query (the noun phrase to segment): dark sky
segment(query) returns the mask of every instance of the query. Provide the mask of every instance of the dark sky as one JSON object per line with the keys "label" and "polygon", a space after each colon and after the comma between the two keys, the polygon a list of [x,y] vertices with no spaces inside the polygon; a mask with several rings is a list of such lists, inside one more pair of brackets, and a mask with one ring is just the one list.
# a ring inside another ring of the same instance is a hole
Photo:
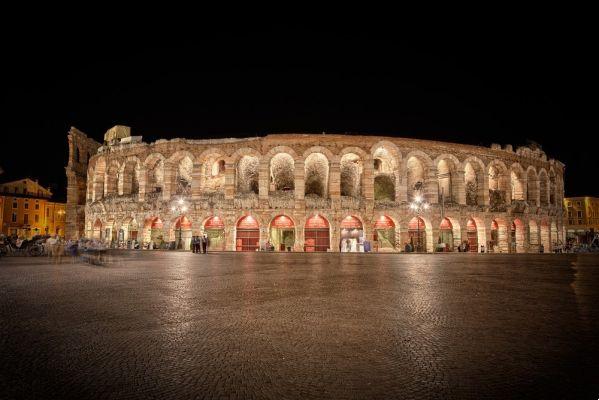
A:
{"label": "dark sky", "polygon": [[9,43],[3,50],[6,62],[2,92],[2,144],[0,152],[1,180],[31,176],[52,187],[59,199],[65,199],[67,146],[66,132],[73,125],[100,141],[105,131],[116,123],[131,126],[134,135],[143,135],[145,141],[179,137],[195,138],[255,136],[275,132],[351,132],[432,139],[488,146],[491,142],[520,145],[531,139],[541,144],[547,154],[566,163],[566,195],[599,195],[595,176],[599,170],[598,143],[599,78],[595,36],[581,31],[534,31],[491,35],[469,32],[463,34],[407,35],[361,29],[322,32],[295,26],[284,31],[278,28],[239,32],[216,30],[166,39],[159,36],[89,37],[68,33],[41,35],[32,40]]}

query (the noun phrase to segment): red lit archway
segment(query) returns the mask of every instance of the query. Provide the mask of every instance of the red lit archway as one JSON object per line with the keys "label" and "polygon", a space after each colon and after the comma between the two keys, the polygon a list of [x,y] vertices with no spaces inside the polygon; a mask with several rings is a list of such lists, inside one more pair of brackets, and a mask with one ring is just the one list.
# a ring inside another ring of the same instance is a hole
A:
{"label": "red lit archway", "polygon": [[408,234],[413,250],[419,252],[426,251],[427,247],[426,238],[426,227],[425,223],[423,219],[419,217],[413,217],[410,221],[408,225]]}
{"label": "red lit archway", "polygon": [[259,246],[260,235],[259,228],[259,224],[255,217],[248,215],[239,220],[236,227],[236,251],[256,251]]}
{"label": "red lit archway", "polygon": [[469,251],[472,252],[478,252],[478,231],[477,226],[475,221],[472,218],[468,220],[467,225],[467,240],[469,247]]}
{"label": "red lit archway", "polygon": [[326,252],[330,247],[330,235],[329,224],[326,218],[319,215],[315,215],[306,220],[304,232],[304,251],[309,252]]}
{"label": "red lit archway", "polygon": [[373,238],[378,250],[394,250],[396,247],[395,224],[391,218],[385,215],[381,215],[374,223],[374,229]]}
{"label": "red lit archway", "polygon": [[440,251],[453,251],[453,245],[454,241],[453,232],[453,226],[451,222],[448,218],[445,218],[441,221],[439,233],[439,237]]}

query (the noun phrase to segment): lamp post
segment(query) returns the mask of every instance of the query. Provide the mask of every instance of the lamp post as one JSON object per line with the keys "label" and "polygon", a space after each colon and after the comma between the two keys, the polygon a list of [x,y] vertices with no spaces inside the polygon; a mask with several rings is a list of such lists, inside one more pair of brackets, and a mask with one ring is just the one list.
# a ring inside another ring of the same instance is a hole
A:
{"label": "lamp post", "polygon": [[418,238],[417,245],[417,251],[420,251],[420,216],[422,211],[428,210],[429,204],[424,200],[419,193],[410,204],[411,210],[415,211],[417,215],[417,234]]}
{"label": "lamp post", "polygon": [[[187,205],[183,198],[179,198],[177,201],[172,204],[171,211],[174,213],[179,214],[179,218],[183,215],[181,214],[185,213],[188,209]],[[181,219],[179,219],[179,229],[178,227],[179,237],[179,242],[176,246],[176,248],[179,248],[179,246],[182,246],[182,223]]]}

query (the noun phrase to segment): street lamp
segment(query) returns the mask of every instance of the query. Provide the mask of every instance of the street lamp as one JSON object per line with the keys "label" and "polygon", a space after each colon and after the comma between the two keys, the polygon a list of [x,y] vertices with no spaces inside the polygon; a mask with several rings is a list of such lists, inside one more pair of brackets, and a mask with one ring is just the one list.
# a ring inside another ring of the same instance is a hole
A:
{"label": "street lamp", "polygon": [[420,215],[422,211],[428,210],[429,204],[424,200],[420,194],[419,194],[414,197],[414,201],[410,203],[410,209],[416,212],[417,216],[417,234],[418,238],[417,245],[417,251],[419,251],[421,246],[420,241]]}
{"label": "street lamp", "polygon": [[[188,207],[186,203],[183,198],[179,198],[177,201],[172,204],[171,211],[174,213],[179,214],[179,217],[188,210]],[[179,234],[178,236],[179,238],[179,242],[176,247],[178,248],[181,246],[182,248],[182,221],[183,220],[179,219],[179,226],[178,230]]]}

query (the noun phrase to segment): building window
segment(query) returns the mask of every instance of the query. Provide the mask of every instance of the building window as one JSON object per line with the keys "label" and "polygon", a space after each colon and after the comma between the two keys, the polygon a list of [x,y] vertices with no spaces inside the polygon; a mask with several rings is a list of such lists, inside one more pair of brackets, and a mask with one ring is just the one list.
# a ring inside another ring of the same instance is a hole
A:
{"label": "building window", "polygon": [[573,225],[573,221],[571,218],[568,223],[570,224],[568,225]]}
{"label": "building window", "polygon": [[572,211],[568,211],[568,217],[571,218],[572,218]]}
{"label": "building window", "polygon": [[566,202],[567,206],[567,207],[571,207],[571,202],[569,201]]}
{"label": "building window", "polygon": [[579,201],[577,201],[576,204],[579,208],[581,206],[581,202]]}
{"label": "building window", "polygon": [[18,203],[15,201],[13,201],[13,209],[19,208],[18,207]]}
{"label": "building window", "polygon": [[24,209],[29,209],[29,204],[26,200],[24,204]]}
{"label": "building window", "polygon": [[579,219],[578,221],[578,225],[582,225],[582,220]]}
{"label": "building window", "polygon": [[48,207],[46,210],[46,217],[50,217],[49,216],[50,209]]}
{"label": "building window", "polygon": [[582,211],[577,211],[577,214],[578,218],[582,218]]}
{"label": "building window", "polygon": [[12,222],[15,223],[17,222],[17,213],[14,213],[13,211],[12,216]]}
{"label": "building window", "polygon": [[35,210],[39,210],[39,204],[36,200],[35,206]]}
{"label": "building window", "polygon": [[29,224],[29,221],[28,214],[24,214],[24,217],[23,222],[25,225]]}
{"label": "building window", "polygon": [[40,222],[39,221],[39,215],[36,214],[34,217],[35,224],[36,223]]}

